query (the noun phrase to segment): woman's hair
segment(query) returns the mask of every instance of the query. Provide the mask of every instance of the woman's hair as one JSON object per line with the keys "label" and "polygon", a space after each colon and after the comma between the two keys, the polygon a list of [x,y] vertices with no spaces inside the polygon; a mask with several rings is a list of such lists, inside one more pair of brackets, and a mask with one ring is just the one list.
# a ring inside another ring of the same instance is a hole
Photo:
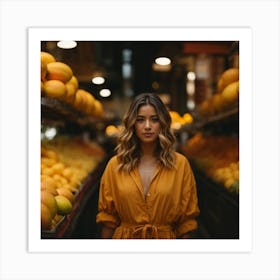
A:
{"label": "woman's hair", "polygon": [[151,105],[154,107],[159,119],[160,129],[157,149],[156,151],[159,162],[164,166],[168,168],[173,168],[175,161],[175,145],[176,139],[170,128],[171,122],[171,117],[166,107],[160,98],[155,93],[143,93],[135,97],[130,106],[123,119],[123,129],[119,136],[118,143],[116,150],[119,163],[119,168],[129,172],[138,165],[140,158],[140,146],[138,138],[135,133],[134,127],[140,107],[144,105]]}

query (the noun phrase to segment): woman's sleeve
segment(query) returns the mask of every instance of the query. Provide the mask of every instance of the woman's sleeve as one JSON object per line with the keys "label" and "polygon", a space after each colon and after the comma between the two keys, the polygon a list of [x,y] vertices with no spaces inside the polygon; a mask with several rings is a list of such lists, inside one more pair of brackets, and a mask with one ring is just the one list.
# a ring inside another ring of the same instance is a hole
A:
{"label": "woman's sleeve", "polygon": [[113,191],[112,193],[112,188],[114,185],[115,176],[114,172],[111,171],[110,164],[108,164],[102,176],[100,184],[99,196],[98,207],[98,213],[96,217],[96,222],[98,223],[102,223],[108,227],[112,228],[116,228],[120,222],[116,208],[116,203],[114,200]]}
{"label": "woman's sleeve", "polygon": [[184,234],[192,231],[197,229],[197,221],[196,219],[200,212],[199,210],[198,203],[196,184],[194,176],[188,161],[187,162],[184,169],[183,178],[182,202],[181,209],[181,214],[179,219],[177,223],[176,232],[176,236],[179,237]]}

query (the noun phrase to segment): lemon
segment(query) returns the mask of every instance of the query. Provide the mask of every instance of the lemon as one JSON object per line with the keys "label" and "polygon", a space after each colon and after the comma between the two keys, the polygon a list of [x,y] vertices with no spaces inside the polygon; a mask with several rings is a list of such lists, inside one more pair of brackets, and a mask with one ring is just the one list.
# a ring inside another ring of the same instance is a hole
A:
{"label": "lemon", "polygon": [[72,209],[72,203],[65,197],[61,195],[57,195],[56,197],[55,195],[55,201],[56,199],[58,209],[57,212],[60,215],[66,215],[70,213]]}

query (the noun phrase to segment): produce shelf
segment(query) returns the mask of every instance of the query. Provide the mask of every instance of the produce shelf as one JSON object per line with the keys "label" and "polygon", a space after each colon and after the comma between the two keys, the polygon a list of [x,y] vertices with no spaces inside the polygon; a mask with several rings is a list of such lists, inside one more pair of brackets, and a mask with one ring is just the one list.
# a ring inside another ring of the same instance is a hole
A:
{"label": "produce shelf", "polygon": [[218,122],[225,120],[227,120],[234,117],[238,116],[239,110],[239,108],[235,106],[236,107],[231,108],[231,109],[224,112],[220,113],[216,115],[211,116],[197,123],[196,126],[199,128],[211,123]]}
{"label": "produce shelf", "polygon": [[213,181],[208,177],[200,170],[196,168],[196,166],[192,164],[192,168],[194,172],[195,179],[196,179],[199,204],[201,213],[199,218],[201,222],[207,230],[210,236],[209,238],[218,239],[239,239],[239,194],[229,192],[226,188]]}
{"label": "produce shelf", "polygon": [[57,99],[45,97],[41,97],[41,114],[44,118],[44,119],[65,120],[65,119],[70,120],[77,122],[80,122],[85,116],[84,114],[76,110],[65,103]]}
{"label": "produce shelf", "polygon": [[198,117],[193,123],[187,124],[182,126],[178,132],[189,132],[194,133],[197,131],[199,131],[204,128],[211,125],[220,125],[225,122],[227,123],[231,121],[238,122],[239,118],[239,109],[238,104],[236,104],[226,111],[210,116],[206,117]]}
{"label": "produce shelf", "polygon": [[74,202],[72,211],[68,215],[64,216],[52,230],[45,231],[41,231],[41,239],[63,239],[70,238],[75,230],[80,217],[83,213],[83,211],[87,204],[88,200],[94,193],[98,192],[99,186],[99,181],[106,164],[106,160],[104,160],[98,164],[96,168],[89,174],[82,184],[80,188],[75,197],[75,202]]}

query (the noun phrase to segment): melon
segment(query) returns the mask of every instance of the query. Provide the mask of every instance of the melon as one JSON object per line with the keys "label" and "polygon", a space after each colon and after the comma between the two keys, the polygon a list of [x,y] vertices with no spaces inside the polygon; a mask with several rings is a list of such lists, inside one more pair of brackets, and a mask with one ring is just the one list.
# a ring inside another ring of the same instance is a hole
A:
{"label": "melon", "polygon": [[218,82],[217,88],[218,92],[222,92],[226,86],[228,86],[230,84],[239,80],[239,69],[237,68],[230,68],[226,70],[222,73],[222,74]]}
{"label": "melon", "polygon": [[41,203],[41,228],[42,230],[46,230],[50,229],[52,221],[52,217],[51,213],[49,209],[45,204]]}
{"label": "melon", "polygon": [[43,51],[40,53],[41,57],[41,63],[43,63],[47,65],[48,63],[55,62],[56,60],[54,56],[47,52],[43,52]]}
{"label": "melon", "polygon": [[237,81],[230,84],[223,90],[221,96],[222,94],[223,102],[226,106],[227,105],[231,104],[237,101],[238,101],[239,95],[239,81]]}
{"label": "melon", "polygon": [[42,61],[41,62],[41,81],[46,81],[47,70],[47,66],[46,62]]}
{"label": "melon", "polygon": [[92,113],[94,117],[102,117],[104,113],[104,111],[102,103],[98,100],[95,99],[94,109]]}
{"label": "melon", "polygon": [[43,87],[44,85],[44,90],[45,96],[52,98],[57,98],[59,99],[64,97],[66,93],[66,87],[64,83],[62,81],[58,80],[49,80],[45,82],[44,81]]}
{"label": "melon", "polygon": [[79,83],[77,78],[75,78],[77,77],[73,75],[69,81],[66,83],[69,83],[73,85],[76,90],[79,88]]}
{"label": "melon", "polygon": [[57,189],[58,196],[59,195],[61,195],[67,198],[68,200],[69,198],[69,200],[72,204],[74,200],[74,196],[73,194],[70,190],[70,189],[65,187],[61,187]]}
{"label": "melon", "polygon": [[57,212],[58,208],[55,198],[56,197],[49,192],[45,190],[41,190],[41,203],[42,203],[47,206],[50,211],[52,217],[54,217]]}
{"label": "melon", "polygon": [[56,184],[53,184],[48,181],[41,181],[41,190],[43,190],[51,193],[51,194],[55,196],[56,195],[58,195]]}
{"label": "melon", "polygon": [[72,69],[66,64],[62,62],[52,62],[47,64],[47,76],[46,74],[47,80],[58,80],[63,82],[64,83],[68,82],[72,77],[73,75]]}
{"label": "melon", "polygon": [[74,107],[78,110],[85,111],[87,107],[87,102],[86,91],[82,89],[78,89],[76,92],[75,97],[74,104],[73,102]]}
{"label": "melon", "polygon": [[95,108],[95,103],[96,105],[95,101],[96,101],[94,97],[88,92],[85,92],[84,96],[85,98],[85,102],[86,104],[84,108],[84,112],[88,114],[92,114],[90,113],[94,112]]}

